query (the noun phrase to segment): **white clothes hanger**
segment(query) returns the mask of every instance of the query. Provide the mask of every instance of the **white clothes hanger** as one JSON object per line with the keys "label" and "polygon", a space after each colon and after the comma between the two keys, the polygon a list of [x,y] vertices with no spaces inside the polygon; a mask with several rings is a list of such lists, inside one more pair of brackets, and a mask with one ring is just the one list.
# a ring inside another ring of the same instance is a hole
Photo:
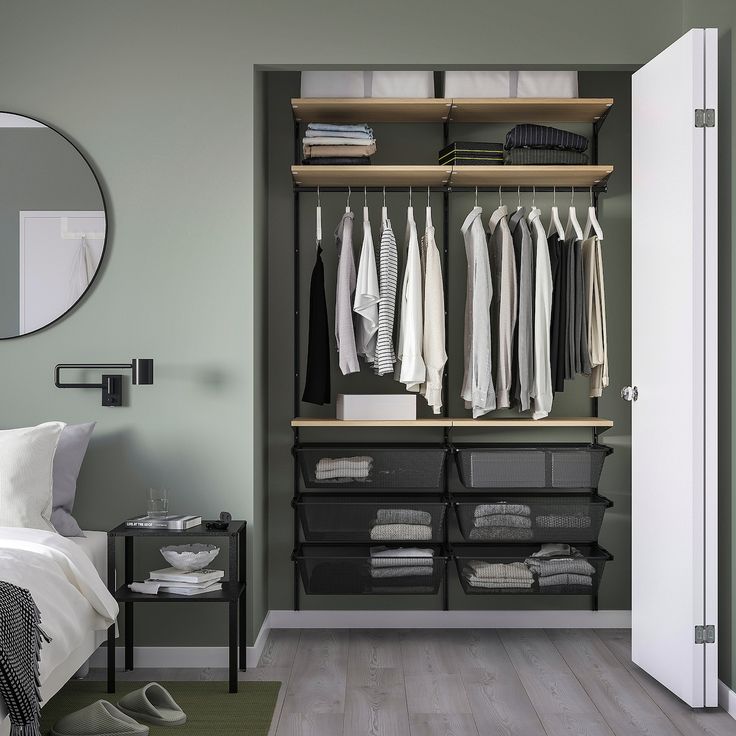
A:
{"label": "white clothes hanger", "polygon": [[522,208],[521,202],[520,185],[517,185],[517,211],[521,210]]}
{"label": "white clothes hanger", "polygon": [[363,216],[364,222],[369,222],[369,215],[367,197],[367,187],[364,186],[364,199]]}
{"label": "white clothes hanger", "polygon": [[322,220],[321,205],[319,185],[317,187],[317,196],[316,219],[316,238],[317,242],[316,247],[319,249],[322,238]]}
{"label": "white clothes hanger", "polygon": [[477,207],[478,207],[478,187],[476,184],[475,189],[475,202],[474,206]]}
{"label": "white clothes hanger", "polygon": [[431,202],[430,193],[430,188],[428,185],[427,190],[427,202],[425,218],[426,218],[426,228],[433,227],[432,218]]}
{"label": "white clothes hanger", "polygon": [[351,192],[351,188],[352,187],[348,186],[348,190],[345,213],[349,213],[351,212],[350,203]]}
{"label": "white clothes hanger", "polygon": [[583,235],[584,240],[588,238],[592,229],[599,240],[603,240],[603,231],[598,219],[596,209],[593,204],[593,200],[592,187],[590,187],[590,203],[588,209],[587,217]]}
{"label": "white clothes hanger", "polygon": [[[408,220],[413,218],[412,194],[412,188],[410,185],[408,193],[409,194],[408,209]],[[407,227],[408,225],[409,224],[407,220]]]}
{"label": "white clothes hanger", "polygon": [[502,187],[500,184],[498,189],[499,193],[499,207],[501,207],[503,206],[502,195]]}
{"label": "white clothes hanger", "polygon": [[574,233],[577,240],[583,240],[583,232],[577,218],[576,209],[574,203],[574,195],[575,189],[573,185],[571,188],[571,199],[570,206],[568,210],[568,218],[565,230],[566,235]]}
{"label": "white clothes hanger", "polygon": [[388,215],[386,203],[386,196],[385,185],[383,188],[383,203],[381,213],[382,222],[385,226],[388,222]]}
{"label": "white clothes hanger", "polygon": [[553,186],[553,205],[551,209],[551,217],[548,232],[549,236],[553,231],[556,231],[559,239],[564,241],[565,237],[565,231],[562,225],[559,213],[559,210],[556,204],[556,187]]}

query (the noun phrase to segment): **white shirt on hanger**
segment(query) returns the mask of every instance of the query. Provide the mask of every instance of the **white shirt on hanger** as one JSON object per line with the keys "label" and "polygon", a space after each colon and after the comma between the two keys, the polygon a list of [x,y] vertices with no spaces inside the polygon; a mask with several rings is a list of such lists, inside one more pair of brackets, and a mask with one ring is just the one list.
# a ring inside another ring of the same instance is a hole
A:
{"label": "white shirt on hanger", "polygon": [[534,322],[534,375],[531,396],[534,400],[532,419],[540,419],[548,416],[552,408],[553,398],[551,375],[551,363],[550,334],[553,283],[547,239],[541,220],[541,211],[536,207],[531,210],[528,217],[535,246]]}
{"label": "white shirt on hanger", "polygon": [[588,328],[588,345],[591,368],[590,387],[590,398],[597,398],[601,396],[603,389],[609,385],[607,342],[606,311],[601,241],[594,235],[584,240],[582,246],[584,274],[586,285]]}
{"label": "white shirt on hanger", "polygon": [[378,277],[373,240],[367,207],[364,207],[363,234],[363,240],[358,269],[356,287],[353,308],[358,316],[356,326],[356,346],[357,354],[364,356],[367,363],[373,363],[375,359],[378,324],[378,307],[380,299]]}
{"label": "white shirt on hanger", "polygon": [[491,356],[492,358],[490,307],[493,291],[485,232],[481,218],[483,208],[476,206],[467,216],[461,228],[464,239],[467,261],[467,277],[464,328],[464,376],[461,392],[466,408],[472,409],[473,417],[477,418],[496,408],[496,399],[492,377]]}
{"label": "white shirt on hanger", "polygon": [[356,274],[352,243],[353,221],[353,213],[348,209],[343,215],[336,229],[335,236],[338,257],[335,310],[335,332],[341,372],[345,375],[360,371],[360,365],[357,357],[352,307],[352,299],[356,284]]}
{"label": "white shirt on hanger", "polygon": [[407,213],[407,256],[402,289],[399,340],[397,357],[396,376],[411,391],[419,391],[421,385],[426,379],[426,370],[422,356],[423,338],[422,293],[422,271],[418,237],[413,212],[413,207],[409,205]]}
{"label": "white shirt on hanger", "polygon": [[421,388],[421,393],[435,414],[439,414],[442,407],[442,377],[447,358],[445,343],[445,314],[443,280],[440,256],[435,240],[435,232],[431,217],[431,208],[427,206],[425,233],[423,240],[423,256],[425,277],[424,300],[423,357],[426,368],[426,381]]}

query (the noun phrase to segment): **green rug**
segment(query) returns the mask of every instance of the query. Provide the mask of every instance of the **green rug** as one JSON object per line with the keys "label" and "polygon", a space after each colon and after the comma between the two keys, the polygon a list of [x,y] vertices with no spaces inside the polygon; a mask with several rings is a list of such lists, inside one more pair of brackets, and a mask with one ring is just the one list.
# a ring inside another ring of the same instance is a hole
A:
{"label": "green rug", "polygon": [[[274,712],[281,683],[253,681],[239,682],[239,692],[233,695],[227,692],[227,681],[175,682],[160,682],[171,694],[187,715],[187,722],[183,726],[173,727],[150,726],[150,736],[267,736]],[[114,704],[124,695],[146,684],[145,682],[118,682],[116,694],[107,694],[105,682],[71,680],[42,709],[42,734],[48,734],[54,723],[64,715],[82,708],[99,699],[107,700]]]}

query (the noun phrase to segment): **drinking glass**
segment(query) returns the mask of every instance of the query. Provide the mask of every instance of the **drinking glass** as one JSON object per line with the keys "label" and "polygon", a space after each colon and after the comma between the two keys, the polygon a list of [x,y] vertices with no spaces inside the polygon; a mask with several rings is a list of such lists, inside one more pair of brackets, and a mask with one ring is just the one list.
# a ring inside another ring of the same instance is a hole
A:
{"label": "drinking glass", "polygon": [[148,516],[152,518],[158,518],[166,516],[168,512],[168,495],[166,489],[160,489],[148,488]]}

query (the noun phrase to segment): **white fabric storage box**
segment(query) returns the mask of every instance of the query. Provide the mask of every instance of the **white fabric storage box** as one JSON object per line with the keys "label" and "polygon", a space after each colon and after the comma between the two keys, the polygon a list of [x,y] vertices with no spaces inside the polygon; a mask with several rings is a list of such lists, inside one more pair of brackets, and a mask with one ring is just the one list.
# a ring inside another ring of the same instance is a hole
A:
{"label": "white fabric storage box", "polygon": [[373,71],[370,76],[369,84],[365,95],[375,98],[429,98],[434,97],[434,75],[432,71]]}
{"label": "white fabric storage box", "polygon": [[416,396],[400,394],[377,395],[337,394],[336,417],[340,420],[416,420]]}
{"label": "white fabric storage box", "polygon": [[445,71],[444,98],[506,98],[515,96],[515,73],[508,71]]}
{"label": "white fabric storage box", "polygon": [[532,98],[542,97],[547,98],[578,98],[578,74],[574,71],[519,71],[517,82],[517,97]]}
{"label": "white fabric storage box", "polygon": [[333,97],[342,98],[365,97],[365,71],[359,70],[357,71],[302,71],[301,76],[301,97],[306,98],[328,98]]}

